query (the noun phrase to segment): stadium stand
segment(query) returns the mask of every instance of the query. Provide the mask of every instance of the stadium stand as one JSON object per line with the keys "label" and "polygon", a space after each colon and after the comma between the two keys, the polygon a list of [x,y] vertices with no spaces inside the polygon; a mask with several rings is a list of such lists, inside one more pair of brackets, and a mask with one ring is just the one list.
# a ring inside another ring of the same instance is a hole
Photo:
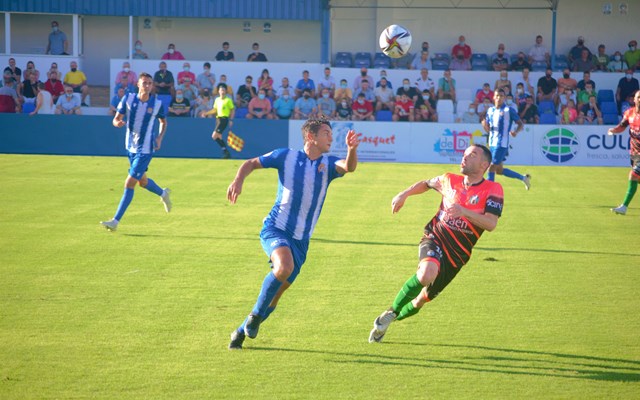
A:
{"label": "stadium stand", "polygon": [[376,52],[374,56],[373,67],[376,68],[388,69],[391,68],[391,59],[383,53],[379,52]]}
{"label": "stadium stand", "polygon": [[365,67],[368,68],[371,66],[371,53],[367,52],[357,52],[354,57],[354,67],[359,68]]}
{"label": "stadium stand", "polygon": [[438,122],[454,122],[455,118],[454,111],[454,105],[452,100],[441,99],[437,103]]}
{"label": "stadium stand", "polygon": [[336,67],[351,68],[352,66],[352,54],[349,52],[338,52],[335,57],[334,66]]}
{"label": "stadium stand", "polygon": [[605,102],[613,102],[615,101],[614,97],[614,93],[613,90],[609,89],[601,89],[600,91],[599,89],[597,96],[597,100],[598,104],[601,104]]}
{"label": "stadium stand", "polygon": [[378,112],[377,110],[375,117],[376,121],[392,121],[392,112],[388,110],[379,110]]}

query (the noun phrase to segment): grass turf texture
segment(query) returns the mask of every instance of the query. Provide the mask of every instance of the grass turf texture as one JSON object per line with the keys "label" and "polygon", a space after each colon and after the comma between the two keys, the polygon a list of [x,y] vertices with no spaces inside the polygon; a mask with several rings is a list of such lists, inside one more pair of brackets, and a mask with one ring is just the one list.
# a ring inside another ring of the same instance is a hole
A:
{"label": "grass turf texture", "polygon": [[410,198],[399,215],[390,215],[390,198],[415,181],[458,170],[457,166],[360,163],[357,172],[333,183],[303,271],[255,340],[246,339],[244,351],[227,351],[229,336],[250,310],[268,266],[257,237],[262,220],[272,205],[277,185],[274,170],[255,171],[247,180],[237,205],[228,205],[224,194],[241,160],[154,159],[149,173],[160,185],[172,187],[174,210],[167,216],[158,198],[140,188],[116,233],[106,232],[97,222],[111,218],[119,200],[128,164],[125,158],[0,155],[0,227],[0,399],[81,398],[130,399],[153,398],[189,399],[288,398],[312,399],[471,398],[637,398],[640,388],[639,298],[640,262],[637,240],[640,199],[634,200],[626,217],[614,215],[608,209],[619,204],[626,190],[627,168],[514,168],[533,175],[533,189],[527,193],[520,182],[499,177],[506,194],[505,210],[496,230],[483,235],[468,265],[439,297],[414,317],[391,325],[383,344],[366,343],[373,319],[389,305],[404,281],[414,272],[421,228],[433,215],[441,198],[436,192]]}

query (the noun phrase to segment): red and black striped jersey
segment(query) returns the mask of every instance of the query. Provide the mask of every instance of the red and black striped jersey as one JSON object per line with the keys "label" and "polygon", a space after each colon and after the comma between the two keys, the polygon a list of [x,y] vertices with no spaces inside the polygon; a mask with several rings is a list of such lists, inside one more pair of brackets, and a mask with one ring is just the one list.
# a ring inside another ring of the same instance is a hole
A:
{"label": "red and black striped jersey", "polygon": [[442,194],[442,199],[438,213],[433,218],[425,227],[425,234],[433,237],[440,244],[445,256],[454,267],[459,268],[466,264],[470,258],[472,249],[484,231],[484,229],[474,225],[467,219],[463,217],[453,218],[445,211],[455,203],[480,214],[489,213],[500,216],[503,208],[504,198],[502,186],[496,182],[485,180],[468,187],[464,183],[464,176],[448,173],[428,181],[428,185]]}
{"label": "red and black striped jersey", "polygon": [[629,126],[630,142],[630,155],[640,155],[640,113],[636,111],[635,106],[625,111],[621,124],[623,127]]}

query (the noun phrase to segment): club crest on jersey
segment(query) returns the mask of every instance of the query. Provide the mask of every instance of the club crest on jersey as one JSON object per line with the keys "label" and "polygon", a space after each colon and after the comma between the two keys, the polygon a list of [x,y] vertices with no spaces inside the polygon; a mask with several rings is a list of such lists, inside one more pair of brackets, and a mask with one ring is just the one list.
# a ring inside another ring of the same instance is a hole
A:
{"label": "club crest on jersey", "polygon": [[154,113],[153,112],[153,108],[152,107],[148,107],[147,109],[147,113],[150,114]]}
{"label": "club crest on jersey", "polygon": [[317,169],[319,173],[321,173],[325,171],[326,169],[326,164],[322,163],[321,162],[318,166],[318,169]]}
{"label": "club crest on jersey", "polygon": [[479,196],[478,195],[474,195],[472,196],[471,196],[468,202],[470,204],[474,205],[478,204],[479,200]]}

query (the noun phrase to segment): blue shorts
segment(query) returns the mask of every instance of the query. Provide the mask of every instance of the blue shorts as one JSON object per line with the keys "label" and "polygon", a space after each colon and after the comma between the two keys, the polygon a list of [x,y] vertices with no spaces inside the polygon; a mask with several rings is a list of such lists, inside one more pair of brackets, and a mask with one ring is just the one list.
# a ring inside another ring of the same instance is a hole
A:
{"label": "blue shorts", "polygon": [[138,180],[140,180],[147,170],[152,158],[152,154],[147,154],[133,153],[129,152],[128,156],[130,164],[129,175],[130,176]]}
{"label": "blue shorts", "polygon": [[508,154],[508,148],[502,147],[491,147],[490,149],[492,157],[492,161],[491,161],[493,165],[497,165],[501,164],[505,161],[506,161]]}
{"label": "blue shorts", "polygon": [[292,284],[300,272],[303,265],[306,259],[309,242],[308,240],[296,240],[282,230],[271,228],[264,228],[260,233],[261,244],[265,252],[270,258],[273,251],[278,248],[285,246],[290,248],[294,262],[294,269],[287,281]]}

